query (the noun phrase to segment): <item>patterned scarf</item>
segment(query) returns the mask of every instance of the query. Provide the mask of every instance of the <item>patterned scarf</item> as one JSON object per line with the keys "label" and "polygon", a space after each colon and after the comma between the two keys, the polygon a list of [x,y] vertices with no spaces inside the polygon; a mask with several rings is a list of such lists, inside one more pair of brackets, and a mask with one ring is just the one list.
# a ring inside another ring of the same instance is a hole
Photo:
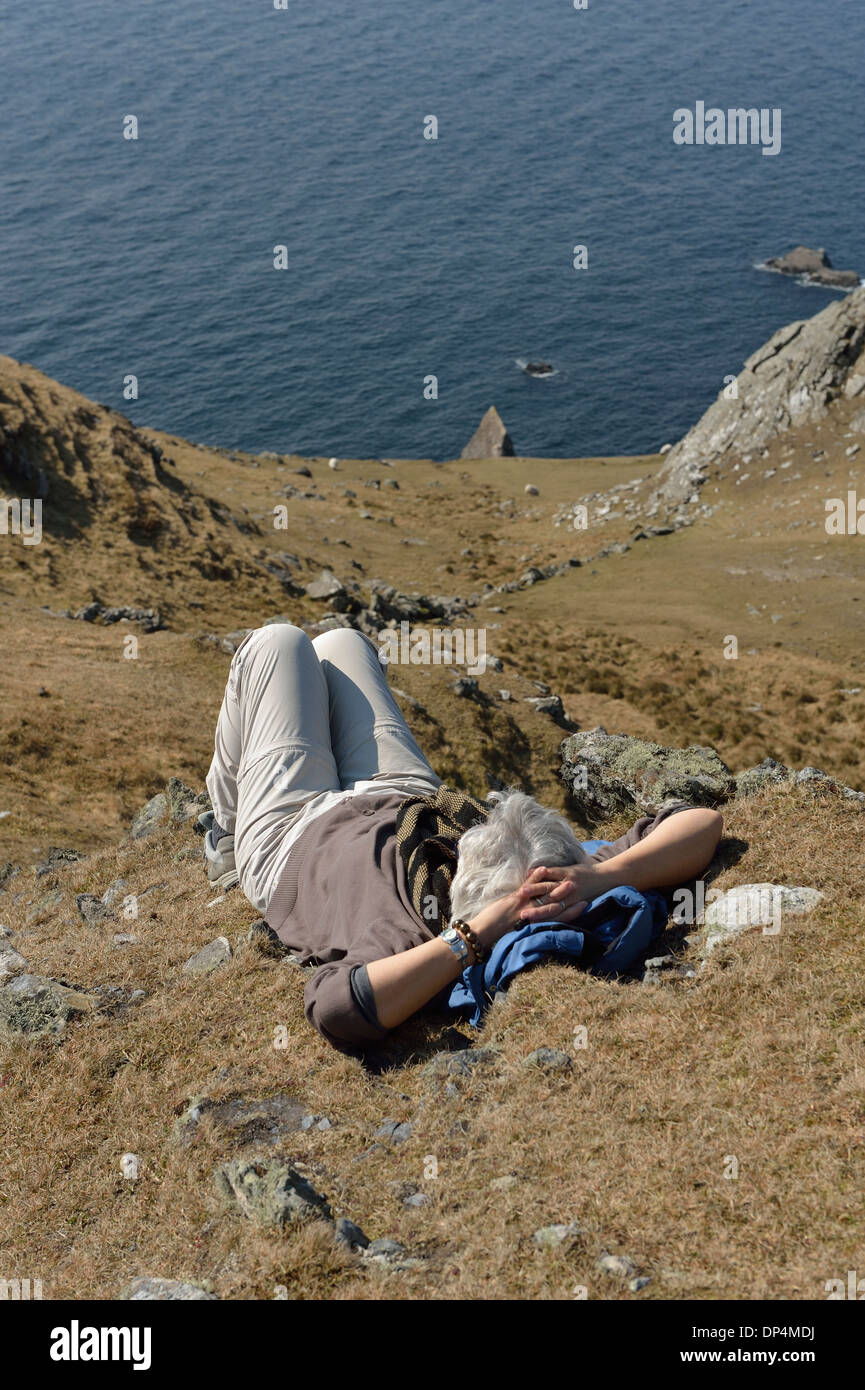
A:
{"label": "patterned scarf", "polygon": [[433,797],[408,797],[399,808],[396,818],[396,837],[406,870],[408,885],[414,907],[424,921],[430,922],[430,899],[434,899],[438,906],[437,922],[440,930],[444,928],[450,917],[450,889],[457,866],[457,842],[466,830],[485,821],[491,809],[470,795],[442,785]]}

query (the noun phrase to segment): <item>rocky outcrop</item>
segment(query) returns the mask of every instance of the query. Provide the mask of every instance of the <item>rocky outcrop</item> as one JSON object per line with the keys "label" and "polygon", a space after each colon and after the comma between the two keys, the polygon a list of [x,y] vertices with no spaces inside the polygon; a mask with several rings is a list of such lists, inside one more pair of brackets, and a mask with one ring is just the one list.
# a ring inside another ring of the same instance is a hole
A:
{"label": "rocky outcrop", "polygon": [[512,441],[495,407],[491,406],[483,417],[476,431],[461,453],[462,459],[483,459],[508,456],[514,456],[515,452]]}
{"label": "rocky outcrop", "polygon": [[233,1160],[220,1166],[214,1175],[217,1188],[225,1200],[255,1224],[266,1227],[279,1227],[312,1219],[331,1220],[331,1211],[327,1202],[296,1169],[292,1164],[283,1159],[254,1158]]}
{"label": "rocky outcrop", "polygon": [[650,500],[648,516],[661,507],[697,501],[710,468],[724,467],[745,452],[763,449],[774,437],[799,424],[824,418],[831,403],[841,396],[865,395],[865,286],[813,317],[784,327],[747,360],[736,380],[737,396],[720,395],[690,432],[670,451],[658,476],[658,487]]}
{"label": "rocky outcrop", "polygon": [[52,979],[30,974],[18,974],[0,990],[0,1035],[20,1034],[34,1037],[60,1033],[72,1018],[88,1012],[94,1007],[94,1000],[89,996]]}
{"label": "rocky outcrop", "polygon": [[850,270],[838,270],[833,267],[826,251],[822,248],[813,249],[802,246],[798,246],[781,257],[771,257],[765,263],[766,268],[780,273],[803,278],[808,283],[820,284],[833,288],[857,288],[860,283],[860,277],[857,272]]}
{"label": "rocky outcrop", "polygon": [[740,797],[754,795],[770,787],[782,785],[791,786],[804,786],[817,793],[822,792],[839,795],[845,799],[865,803],[865,794],[837,781],[815,767],[808,766],[797,771],[767,756],[762,763],[738,774],[735,779],[736,795]]}
{"label": "rocky outcrop", "polygon": [[668,748],[642,739],[610,734],[600,726],[589,731],[572,735],[561,746],[561,776],[584,824],[593,825],[609,819],[623,811],[648,814],[673,801],[687,801],[693,804],[713,806],[725,800],[733,792],[734,782],[731,772],[714,749],[698,746],[681,749]]}

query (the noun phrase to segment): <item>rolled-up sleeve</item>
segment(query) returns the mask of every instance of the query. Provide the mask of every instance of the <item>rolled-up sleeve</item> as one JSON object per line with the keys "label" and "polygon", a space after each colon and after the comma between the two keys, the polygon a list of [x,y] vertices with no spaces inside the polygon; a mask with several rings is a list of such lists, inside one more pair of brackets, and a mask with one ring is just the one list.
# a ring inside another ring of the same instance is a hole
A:
{"label": "rolled-up sleeve", "polygon": [[635,846],[665,820],[672,815],[681,811],[695,809],[690,803],[681,802],[666,806],[654,816],[648,815],[639,818],[627,832],[609,844],[599,847],[590,857],[597,862],[602,862],[610,859]]}
{"label": "rolled-up sleeve", "polygon": [[[363,968],[375,961],[404,952],[432,938],[436,933],[412,920],[407,913],[394,913],[372,920],[358,935],[358,940],[345,954],[333,952],[337,958],[322,963],[307,983],[304,996],[305,1012],[308,1021],[330,1042],[338,1046],[360,1047],[384,1039],[389,1030],[379,1024],[375,1012],[375,1001]],[[356,970],[362,977],[353,983],[352,976]]]}
{"label": "rolled-up sleeve", "polygon": [[352,987],[351,976],[354,969],[367,963],[356,958],[345,958],[339,961],[322,965],[308,981],[303,995],[306,1018],[327,1040],[336,1045],[360,1046],[385,1038],[388,1030],[372,1022],[360,1008]]}

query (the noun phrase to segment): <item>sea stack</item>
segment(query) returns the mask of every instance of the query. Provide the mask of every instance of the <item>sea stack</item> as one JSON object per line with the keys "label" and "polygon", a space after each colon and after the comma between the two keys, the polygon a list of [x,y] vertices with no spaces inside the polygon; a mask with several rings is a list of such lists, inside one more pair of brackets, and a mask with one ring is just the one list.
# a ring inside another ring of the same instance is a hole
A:
{"label": "sea stack", "polygon": [[513,457],[515,453],[512,441],[495,407],[491,406],[483,417],[476,431],[461,453],[462,459],[480,459],[500,457]]}
{"label": "sea stack", "polygon": [[860,283],[859,273],[851,270],[835,270],[824,248],[811,249],[800,245],[781,257],[771,257],[765,263],[768,269],[792,276],[800,276],[809,282],[836,288],[857,288]]}

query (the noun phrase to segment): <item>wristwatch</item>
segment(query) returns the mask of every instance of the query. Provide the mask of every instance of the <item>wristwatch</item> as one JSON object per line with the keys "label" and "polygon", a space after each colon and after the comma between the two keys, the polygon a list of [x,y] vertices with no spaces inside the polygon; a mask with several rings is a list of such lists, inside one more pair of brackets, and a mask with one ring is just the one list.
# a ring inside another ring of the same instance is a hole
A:
{"label": "wristwatch", "polygon": [[463,965],[469,964],[469,949],[467,943],[459,932],[454,928],[449,926],[440,934],[442,940],[444,940]]}

